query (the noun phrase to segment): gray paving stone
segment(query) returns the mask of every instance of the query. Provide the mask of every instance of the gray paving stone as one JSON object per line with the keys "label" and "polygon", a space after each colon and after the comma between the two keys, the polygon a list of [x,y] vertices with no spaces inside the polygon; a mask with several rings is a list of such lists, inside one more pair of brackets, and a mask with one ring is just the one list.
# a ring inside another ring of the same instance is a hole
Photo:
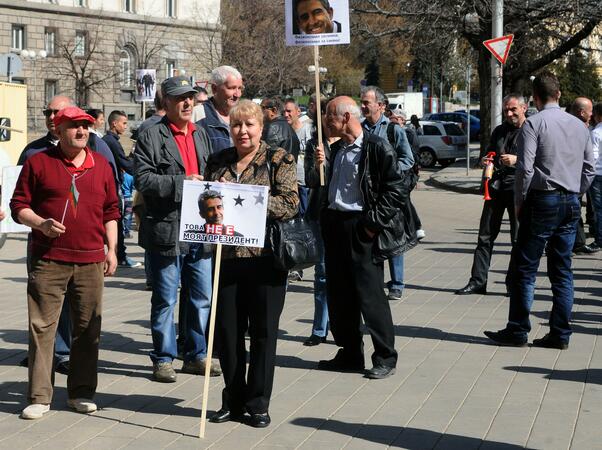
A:
{"label": "gray paving stone", "polygon": [[[404,300],[391,303],[399,360],[396,375],[386,380],[369,381],[356,374],[338,374],[315,370],[318,360],[333,357],[336,351],[331,335],[328,343],[311,349],[300,344],[310,334],[313,309],[311,270],[307,270],[303,281],[291,285],[281,320],[277,368],[270,411],[273,421],[269,429],[257,430],[238,423],[206,424],[206,439],[198,440],[203,378],[180,374],[175,385],[151,382],[149,315],[150,293],[144,290],[143,271],[135,269],[120,270],[115,278],[106,281],[97,401],[101,409],[89,418],[65,409],[65,377],[57,374],[52,411],[39,421],[31,422],[17,419],[26,402],[27,370],[16,366],[27,350],[24,255],[25,241],[22,236],[11,235],[0,253],[0,303],[3,313],[0,317],[0,448],[16,449],[38,447],[64,449],[75,448],[249,448],[358,449],[403,448],[472,449],[556,448],[597,449],[602,441],[602,341],[600,335],[602,268],[599,257],[578,257],[574,261],[576,291],[571,346],[568,351],[527,348],[499,348],[488,344],[481,332],[504,327],[508,310],[503,283],[509,256],[507,223],[494,252],[487,296],[455,296],[452,291],[467,284],[482,201],[476,196],[441,191],[422,185],[412,196],[426,229],[427,238],[407,255]],[[542,274],[538,277],[530,340],[545,335],[550,304],[549,283]],[[220,408],[223,383],[219,378],[210,380],[209,410]],[[365,337],[366,363],[369,367],[372,343]],[[128,247],[135,257],[141,259],[141,250],[132,244]]]}

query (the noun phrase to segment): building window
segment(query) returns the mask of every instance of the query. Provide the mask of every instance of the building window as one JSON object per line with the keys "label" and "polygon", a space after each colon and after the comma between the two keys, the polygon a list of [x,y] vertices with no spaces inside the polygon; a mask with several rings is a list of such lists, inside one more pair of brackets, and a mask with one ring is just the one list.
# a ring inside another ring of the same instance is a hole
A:
{"label": "building window", "polygon": [[177,5],[176,0],[166,0],[166,16],[169,17],[176,17],[177,15]]}
{"label": "building window", "polygon": [[57,33],[55,28],[45,28],[44,35],[44,49],[47,53],[48,56],[54,56],[56,51],[56,35]]}
{"label": "building window", "polygon": [[58,85],[57,80],[45,80],[45,85],[44,83],[45,89],[44,93],[45,92],[44,96],[45,100],[45,104],[48,104],[53,97],[57,95],[58,91],[57,87]]}
{"label": "building window", "polygon": [[120,81],[122,88],[128,88],[132,87],[133,76],[132,69],[132,62],[133,58],[131,53],[127,49],[121,50],[119,63],[120,71]]}
{"label": "building window", "polygon": [[124,5],[123,7],[125,12],[134,13],[135,11],[134,5],[135,1],[136,0],[123,0]]}
{"label": "building window", "polygon": [[76,31],[76,34],[74,44],[74,53],[73,51],[74,56],[82,57],[86,56],[87,50],[87,31]]}
{"label": "building window", "polygon": [[12,25],[11,34],[11,50],[18,50],[18,51],[22,50],[26,47],[25,36],[25,27],[21,25]]}
{"label": "building window", "polygon": [[170,78],[170,77],[174,76],[175,66],[176,68],[176,62],[173,60],[167,60],[166,63],[166,78]]}

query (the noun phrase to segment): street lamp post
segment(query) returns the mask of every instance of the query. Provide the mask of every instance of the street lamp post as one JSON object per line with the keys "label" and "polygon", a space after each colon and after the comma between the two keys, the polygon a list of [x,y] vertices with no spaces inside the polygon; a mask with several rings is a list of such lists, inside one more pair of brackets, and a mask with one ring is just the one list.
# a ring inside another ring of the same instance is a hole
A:
{"label": "street lamp post", "polygon": [[33,110],[34,110],[33,116],[34,122],[34,129],[38,130],[37,129],[37,116],[35,107],[36,93],[36,81],[37,83],[36,74],[36,60],[43,59],[47,57],[47,53],[44,49],[37,52],[34,50],[23,49],[20,54],[24,59],[30,59],[32,62],[33,73],[32,94],[32,103],[34,106]]}

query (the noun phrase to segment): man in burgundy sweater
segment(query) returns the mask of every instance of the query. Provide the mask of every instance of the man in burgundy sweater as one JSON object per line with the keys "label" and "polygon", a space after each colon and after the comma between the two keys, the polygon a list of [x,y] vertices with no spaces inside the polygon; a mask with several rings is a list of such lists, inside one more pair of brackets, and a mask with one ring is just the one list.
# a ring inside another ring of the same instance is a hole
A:
{"label": "man in burgundy sweater", "polygon": [[[54,377],[52,368],[55,333],[64,298],[68,301],[73,321],[71,356],[67,385],[69,406],[79,412],[88,413],[97,410],[92,398],[96,390],[98,351],[101,323],[101,305],[103,286],[103,276],[113,275],[116,267],[117,220],[120,216],[113,172],[106,159],[94,154],[86,145],[89,136],[88,125],[94,122],[93,118],[77,107],[68,107],[59,111],[53,119],[59,139],[58,145],[30,157],[24,164],[10,204],[13,219],[32,228],[31,261],[27,290],[29,321],[29,374],[28,405],[22,412],[23,419],[37,419],[47,412],[52,398]],[[108,250],[105,254],[105,242]]]}

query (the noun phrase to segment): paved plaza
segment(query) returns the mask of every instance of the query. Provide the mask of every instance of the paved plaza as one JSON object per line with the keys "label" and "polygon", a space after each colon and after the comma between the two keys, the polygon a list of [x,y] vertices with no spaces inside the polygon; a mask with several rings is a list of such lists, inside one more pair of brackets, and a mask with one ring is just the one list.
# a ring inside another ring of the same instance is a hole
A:
{"label": "paved plaza", "polygon": [[[413,449],[602,449],[602,340],[599,335],[602,316],[602,266],[598,255],[574,258],[575,285],[574,332],[568,351],[533,348],[503,348],[490,345],[482,332],[504,327],[508,303],[503,282],[510,254],[507,221],[494,254],[487,296],[454,296],[453,291],[467,284],[482,202],[479,196],[441,190],[421,183],[413,197],[427,233],[425,241],[406,255],[406,287],[402,301],[391,302],[399,361],[396,375],[384,380],[368,380],[358,375],[317,371],[317,360],[333,357],[336,351],[331,335],[327,344],[309,348],[301,344],[310,333],[313,314],[312,273],[307,270],[303,281],[290,285],[280,325],[277,366],[271,408],[272,426],[261,430],[237,423],[207,424],[206,439],[198,440],[203,378],[179,373],[177,384],[151,382],[149,313],[151,293],[145,290],[144,269],[119,269],[115,277],[106,280],[97,401],[100,410],[88,416],[71,412],[66,406],[66,377],[57,373],[52,410],[39,421],[24,421],[17,416],[26,403],[27,369],[17,365],[27,352],[25,235],[11,235],[0,254],[0,448],[13,450],[29,448],[62,449],[153,449],[164,448],[261,449],[378,449],[387,447]],[[537,282],[530,340],[545,334],[551,292],[546,277],[539,276]],[[221,378],[212,378],[209,397],[209,413],[221,407]],[[129,256],[142,261],[142,251],[129,239]],[[366,337],[366,364],[370,366],[371,341]]]}

